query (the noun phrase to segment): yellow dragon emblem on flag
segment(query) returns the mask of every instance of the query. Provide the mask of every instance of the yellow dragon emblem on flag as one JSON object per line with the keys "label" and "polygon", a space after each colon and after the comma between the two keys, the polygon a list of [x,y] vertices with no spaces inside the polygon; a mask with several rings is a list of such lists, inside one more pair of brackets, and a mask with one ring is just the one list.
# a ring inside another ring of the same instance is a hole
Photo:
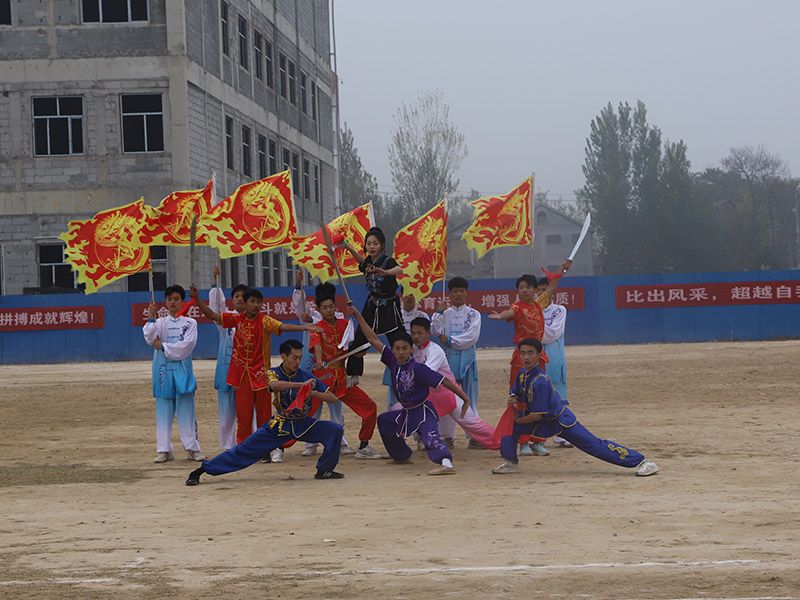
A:
{"label": "yellow dragon emblem on flag", "polygon": [[484,256],[491,248],[515,245],[529,245],[532,241],[531,211],[532,177],[528,179],[507,194],[503,195],[480,198],[470,203],[473,208],[473,222],[461,236],[468,248],[474,250],[479,258]]}

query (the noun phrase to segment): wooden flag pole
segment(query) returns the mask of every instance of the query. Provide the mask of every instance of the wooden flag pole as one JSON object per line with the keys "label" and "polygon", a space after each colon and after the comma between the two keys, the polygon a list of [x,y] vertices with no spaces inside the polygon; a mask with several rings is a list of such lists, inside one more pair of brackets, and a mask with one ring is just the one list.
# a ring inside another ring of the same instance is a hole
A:
{"label": "wooden flag pole", "polygon": [[154,290],[154,284],[152,266],[148,269],[148,282],[150,298],[150,303],[153,304],[155,303]]}
{"label": "wooden flag pole", "polygon": [[[442,302],[445,302],[446,296],[446,276],[447,266],[445,262],[445,270],[442,277]],[[444,205],[444,209],[445,219],[448,215],[447,210],[447,195],[446,193],[443,200]],[[447,245],[447,239],[445,235],[445,249]]]}

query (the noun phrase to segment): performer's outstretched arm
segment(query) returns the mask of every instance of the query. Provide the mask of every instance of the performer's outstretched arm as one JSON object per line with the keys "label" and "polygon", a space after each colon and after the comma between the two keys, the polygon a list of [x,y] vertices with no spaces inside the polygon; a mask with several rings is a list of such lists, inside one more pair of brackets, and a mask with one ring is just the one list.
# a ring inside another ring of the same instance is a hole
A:
{"label": "performer's outstretched arm", "polygon": [[368,342],[380,353],[382,353],[385,346],[378,337],[360,313],[351,302],[349,306],[351,312],[356,318],[362,331],[364,334]]}
{"label": "performer's outstretched arm", "polygon": [[202,300],[199,296],[197,288],[193,287],[190,287],[189,296],[194,299],[196,304],[203,314],[209,319],[221,325],[221,315],[211,309],[207,303]]}
{"label": "performer's outstretched arm", "polygon": [[462,399],[463,403],[461,414],[462,419],[470,407],[470,400],[468,396],[464,393],[461,387],[451,381],[445,377],[442,382],[441,385]]}

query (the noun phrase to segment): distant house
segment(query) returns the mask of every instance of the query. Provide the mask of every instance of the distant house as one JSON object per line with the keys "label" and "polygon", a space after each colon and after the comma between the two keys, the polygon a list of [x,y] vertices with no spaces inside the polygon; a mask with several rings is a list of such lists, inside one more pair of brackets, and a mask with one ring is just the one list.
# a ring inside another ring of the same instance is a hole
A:
{"label": "distant house", "polygon": [[[535,207],[534,224],[534,246],[500,248],[491,251],[481,259],[475,259],[460,238],[470,221],[452,222],[448,232],[448,279],[459,274],[468,278],[514,278],[524,273],[532,273],[543,277],[540,266],[552,271],[559,266],[571,251],[580,234],[582,223],[550,206],[541,204]],[[591,229],[577,254],[569,275],[593,275],[593,242]]]}

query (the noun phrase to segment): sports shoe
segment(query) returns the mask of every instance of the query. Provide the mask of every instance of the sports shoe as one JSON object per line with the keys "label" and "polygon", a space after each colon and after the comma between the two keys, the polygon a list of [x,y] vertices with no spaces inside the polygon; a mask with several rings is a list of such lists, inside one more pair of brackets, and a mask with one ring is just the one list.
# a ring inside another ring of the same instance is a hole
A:
{"label": "sports shoe", "polygon": [[340,455],[350,455],[355,453],[355,452],[350,446],[346,444],[342,444],[340,447]]}
{"label": "sports shoe", "polygon": [[199,484],[200,480],[200,476],[205,472],[202,468],[198,468],[190,473],[185,483],[188,486],[195,486]]}
{"label": "sports shoe", "polygon": [[446,467],[442,465],[438,465],[438,466],[429,471],[428,475],[432,476],[447,475],[455,474],[455,467]]}
{"label": "sports shoe", "polygon": [[538,456],[549,456],[550,454],[549,449],[548,451],[543,442],[535,442],[531,444],[533,455]]}
{"label": "sports shoe", "polygon": [[470,439],[468,445],[468,449],[486,449],[482,445],[473,439]]}
{"label": "sports shoe", "polygon": [[521,445],[520,446],[519,451],[519,455],[522,456],[533,456],[534,454],[533,450],[530,443],[526,443]]}
{"label": "sports shoe", "polygon": [[520,468],[518,463],[507,461],[502,464],[492,469],[492,473],[497,474],[511,474],[520,472]]}
{"label": "sports shoe", "polygon": [[570,448],[574,447],[574,445],[565,439],[560,437],[561,436],[556,436],[552,440],[559,446],[565,448]]}
{"label": "sports shoe", "polygon": [[170,452],[157,452],[157,456],[153,462],[157,464],[164,463],[169,461],[174,460],[174,455]]}
{"label": "sports shoe", "polygon": [[659,472],[659,468],[655,462],[649,459],[645,459],[637,466],[635,474],[638,476],[648,476],[653,475]]}
{"label": "sports shoe", "polygon": [[271,451],[270,456],[271,462],[276,463],[281,463],[283,460],[284,451],[280,448],[277,448]]}
{"label": "sports shoe", "polygon": [[316,454],[317,454],[317,445],[315,444],[308,444],[303,450],[301,454],[301,456],[306,457],[312,456]]}
{"label": "sports shoe", "polygon": [[207,459],[207,456],[200,451],[187,451],[187,459],[192,461],[201,462]]}
{"label": "sports shoe", "polygon": [[450,438],[444,438],[444,441],[448,449],[454,449],[455,447],[454,438],[448,437]]}
{"label": "sports shoe", "polygon": [[368,445],[367,447],[356,449],[354,457],[357,459],[371,460],[374,459],[380,459],[384,458],[383,455],[372,447]]}
{"label": "sports shoe", "polygon": [[334,471],[322,471],[318,470],[313,478],[318,479],[341,479],[345,477],[345,475],[341,473]]}

